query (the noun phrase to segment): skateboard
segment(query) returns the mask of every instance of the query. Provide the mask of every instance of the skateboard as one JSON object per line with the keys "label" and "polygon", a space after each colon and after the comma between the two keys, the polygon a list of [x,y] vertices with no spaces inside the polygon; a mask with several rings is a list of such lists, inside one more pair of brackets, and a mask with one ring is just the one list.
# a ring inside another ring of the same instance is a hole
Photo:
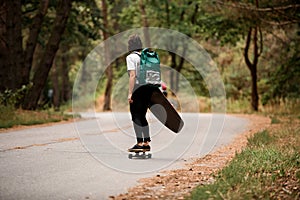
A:
{"label": "skateboard", "polygon": [[129,152],[128,158],[131,159],[135,159],[133,158],[140,159],[149,159],[153,156],[152,155],[149,151],[144,150],[140,150],[140,151]]}
{"label": "skateboard", "polygon": [[179,115],[176,110],[166,98],[162,92],[158,90],[159,91],[154,91],[151,97],[151,101],[150,110],[159,121],[172,131],[176,133],[180,132],[184,125],[183,121]]}

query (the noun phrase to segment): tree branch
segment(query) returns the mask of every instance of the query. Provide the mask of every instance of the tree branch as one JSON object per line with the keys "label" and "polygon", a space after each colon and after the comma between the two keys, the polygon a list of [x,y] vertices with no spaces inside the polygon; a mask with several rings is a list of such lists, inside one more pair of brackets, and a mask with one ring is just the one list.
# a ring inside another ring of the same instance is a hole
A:
{"label": "tree branch", "polygon": [[260,40],[260,45],[258,55],[259,56],[262,54],[263,50],[263,35],[260,27],[258,27],[259,34]]}
{"label": "tree branch", "polygon": [[260,20],[263,22],[264,22],[270,25],[277,26],[282,26],[292,24],[299,23],[300,21],[300,20],[291,20],[280,22],[278,22],[268,21],[261,18]]}
{"label": "tree branch", "polygon": [[258,51],[259,51],[258,48],[259,48],[257,42],[258,38],[257,40],[258,28],[259,27],[255,27],[254,30],[253,42],[254,50],[253,66],[253,67],[256,66],[257,66],[259,54]]}
{"label": "tree branch", "polygon": [[249,28],[249,29],[246,40],[246,45],[244,50],[244,54],[245,60],[247,67],[251,70],[252,63],[251,62],[249,58],[248,52],[249,53],[250,44],[251,40],[252,28]]}
{"label": "tree branch", "polygon": [[239,4],[230,3],[226,3],[222,1],[218,0],[215,0],[216,3],[229,7],[241,9],[252,11],[265,12],[282,11],[284,11],[288,9],[295,8],[300,8],[300,4],[292,4],[284,6],[273,7],[265,8],[258,8],[251,5],[239,3]]}

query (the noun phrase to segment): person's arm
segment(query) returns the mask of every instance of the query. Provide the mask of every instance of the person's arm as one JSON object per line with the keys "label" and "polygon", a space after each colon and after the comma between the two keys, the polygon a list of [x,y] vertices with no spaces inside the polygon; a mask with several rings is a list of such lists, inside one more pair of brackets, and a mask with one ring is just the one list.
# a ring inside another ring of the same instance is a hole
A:
{"label": "person's arm", "polygon": [[129,73],[129,86],[128,99],[129,103],[132,103],[133,102],[132,97],[134,86],[135,85],[136,71],[134,70],[130,70],[128,71]]}

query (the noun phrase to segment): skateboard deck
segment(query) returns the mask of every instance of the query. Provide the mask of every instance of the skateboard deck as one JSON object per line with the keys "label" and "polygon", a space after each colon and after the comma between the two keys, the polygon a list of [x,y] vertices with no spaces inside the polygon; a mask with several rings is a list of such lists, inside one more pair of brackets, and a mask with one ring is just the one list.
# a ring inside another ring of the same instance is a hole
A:
{"label": "skateboard deck", "polygon": [[129,152],[128,158],[131,159],[135,159],[133,158],[140,159],[149,159],[153,156],[152,155],[149,151],[144,151],[143,150],[139,151]]}
{"label": "skateboard deck", "polygon": [[161,91],[154,91],[151,97],[151,101],[150,110],[159,121],[172,131],[176,133],[180,132],[180,131],[183,127],[184,123],[174,107],[171,104]]}

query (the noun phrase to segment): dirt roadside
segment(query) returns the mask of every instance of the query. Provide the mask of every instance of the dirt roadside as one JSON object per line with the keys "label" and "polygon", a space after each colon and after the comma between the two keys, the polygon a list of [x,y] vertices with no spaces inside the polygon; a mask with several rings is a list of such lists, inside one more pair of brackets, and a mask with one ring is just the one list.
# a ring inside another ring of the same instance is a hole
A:
{"label": "dirt roadside", "polygon": [[271,122],[270,118],[257,115],[240,115],[235,116],[249,119],[250,122],[247,129],[244,133],[240,134],[228,145],[218,149],[203,157],[194,159],[187,162],[183,168],[174,170],[160,171],[156,176],[149,178],[141,179],[138,185],[129,189],[127,193],[116,196],[110,196],[109,198],[113,200],[119,200],[142,199],[146,200],[159,199],[183,199],[190,194],[193,189],[199,185],[210,183],[214,181],[212,174],[225,167],[228,162],[230,162],[237,152],[239,152],[247,145],[247,138],[255,133],[263,130],[270,126]]}

